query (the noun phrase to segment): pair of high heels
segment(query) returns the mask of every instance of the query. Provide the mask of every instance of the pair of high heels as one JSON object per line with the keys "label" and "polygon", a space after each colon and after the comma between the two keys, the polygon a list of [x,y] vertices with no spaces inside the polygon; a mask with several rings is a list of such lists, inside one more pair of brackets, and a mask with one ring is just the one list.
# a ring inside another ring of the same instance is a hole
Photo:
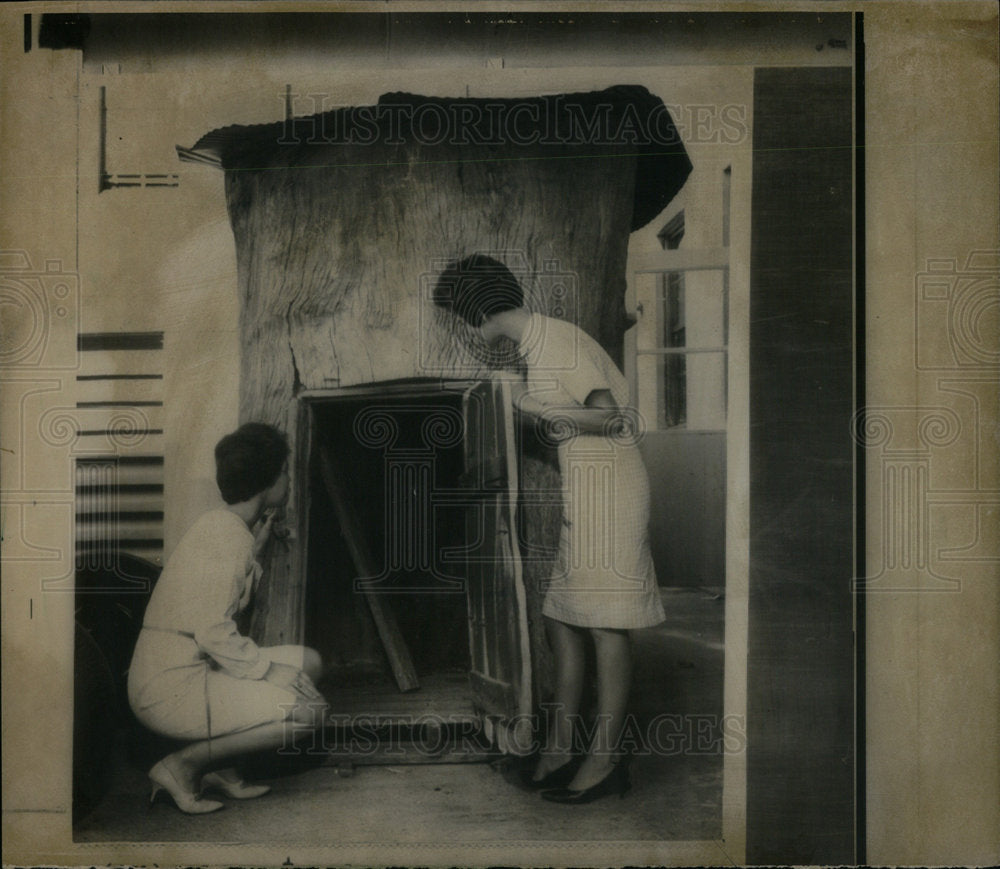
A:
{"label": "pair of high heels", "polygon": [[566,763],[539,779],[533,779],[530,769],[522,775],[522,782],[528,789],[542,791],[552,789],[564,788],[571,782],[583,761],[584,757],[580,755],[575,755]]}
{"label": "pair of high heels", "polygon": [[616,794],[622,799],[631,787],[631,779],[626,758],[622,758],[615,764],[607,775],[589,788],[579,790],[575,790],[568,787],[568,780],[566,786],[543,790],[541,796],[548,801],[564,804],[583,804],[592,802],[605,796]]}
{"label": "pair of high heels", "polygon": [[234,799],[251,799],[263,796],[272,791],[269,785],[254,785],[248,784],[242,780],[234,781],[224,778],[217,772],[204,774],[201,781],[202,791],[209,790],[219,791],[228,797]]}
{"label": "pair of high heels", "polygon": [[[152,805],[161,791],[166,791],[180,810],[187,814],[207,814],[223,808],[224,804],[215,800],[203,799],[200,793],[189,792],[184,789],[167,766],[161,761],[152,767],[148,774],[152,787],[149,805]],[[270,791],[270,787],[263,785],[248,785],[242,781],[233,782],[213,772],[202,777],[202,791],[210,789],[220,791],[230,798],[239,799],[247,799],[262,796]]]}

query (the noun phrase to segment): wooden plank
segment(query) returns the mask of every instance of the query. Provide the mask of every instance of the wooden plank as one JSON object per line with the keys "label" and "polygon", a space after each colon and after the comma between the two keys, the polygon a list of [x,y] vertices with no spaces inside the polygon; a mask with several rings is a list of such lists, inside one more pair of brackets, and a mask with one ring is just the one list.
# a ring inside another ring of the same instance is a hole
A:
{"label": "wooden plank", "polygon": [[373,676],[372,681],[363,683],[341,683],[334,672],[318,685],[337,719],[377,719],[381,721],[413,721],[427,715],[444,722],[478,719],[472,704],[466,669],[462,668],[451,671],[426,673],[421,679],[421,686],[417,691],[402,693],[396,690],[395,685],[381,675]]}
{"label": "wooden plank", "polygon": [[472,655],[470,678],[475,706],[492,714],[510,717],[531,710],[532,684],[526,596],[521,573],[519,545],[516,538],[517,454],[509,384],[489,382],[480,384],[467,393],[464,408],[467,422],[466,467],[484,466],[489,463],[502,465],[503,488],[485,497],[475,514],[482,523],[485,536],[480,550],[472,554],[469,563],[470,612],[475,613],[470,640]]}
{"label": "wooden plank", "polygon": [[490,677],[484,674],[470,671],[469,678],[474,705],[487,711],[512,717],[518,713],[518,699],[511,684]]}
{"label": "wooden plank", "polygon": [[[356,515],[349,505],[346,492],[339,480],[335,463],[328,448],[322,447],[319,451],[322,477],[336,514],[344,538],[358,573],[363,576],[375,576],[378,572],[356,520]],[[367,589],[364,593],[395,679],[400,691],[411,691],[419,688],[419,681],[408,649],[385,597]]]}
{"label": "wooden plank", "polygon": [[[479,584],[479,577],[477,569],[473,563],[466,561],[466,589],[467,619],[469,639],[470,665],[471,669],[479,669],[481,665],[480,655],[475,624],[477,618],[476,589]],[[464,522],[465,528],[467,545],[472,545],[478,531],[478,524],[473,510],[467,508]]]}
{"label": "wooden plank", "polygon": [[[481,560],[486,542],[483,538],[483,530],[487,524],[486,517],[487,504],[484,500],[474,507],[467,507],[465,517],[466,545],[475,548],[471,550],[465,564],[467,574],[466,579],[470,660],[471,671],[483,672],[486,663],[486,655],[483,633],[482,592],[486,567]],[[474,488],[478,482],[470,469],[482,466],[480,446],[484,427],[479,409],[477,385],[472,387],[463,394],[462,409],[465,422],[464,455],[465,472],[459,481]]]}
{"label": "wooden plank", "polygon": [[487,632],[490,638],[490,665],[487,672],[493,677],[504,682],[510,682],[510,668],[507,656],[509,643],[505,643],[509,613],[509,608],[513,603],[506,593],[510,577],[509,565],[510,553],[509,539],[510,533],[504,518],[501,497],[498,493],[494,500],[495,510],[494,526],[496,537],[495,559],[489,582],[489,598],[490,602]]}
{"label": "wooden plank", "polygon": [[[492,534],[491,561],[484,566],[484,631],[487,648],[487,660],[483,673],[501,682],[508,682],[501,651],[500,634],[503,628],[504,614],[500,592],[504,581],[506,550],[504,544],[501,490],[488,499],[487,532]],[[485,464],[504,457],[498,430],[502,423],[502,411],[498,399],[498,389],[491,383],[484,383],[482,387],[482,404],[485,414],[482,436],[483,460]]]}
{"label": "wooden plank", "polygon": [[350,766],[386,765],[391,766],[401,765],[459,763],[482,763],[497,759],[502,755],[488,746],[463,745],[447,746],[441,753],[431,753],[417,743],[399,742],[387,747],[376,746],[376,750],[364,752],[333,748],[324,762],[324,766],[337,766],[345,771],[341,775],[350,775]]}
{"label": "wooden plank", "polygon": [[499,643],[498,634],[500,626],[500,613],[498,609],[497,590],[502,578],[503,555],[502,540],[500,536],[500,514],[498,497],[491,497],[488,502],[488,533],[493,533],[492,559],[490,563],[484,565],[483,607],[484,617],[484,624],[483,628],[487,650],[486,664],[483,673],[499,680],[503,679],[499,658]]}
{"label": "wooden plank", "polygon": [[508,623],[512,644],[516,643],[516,652],[512,647],[512,666],[517,674],[515,685],[518,692],[518,710],[521,715],[529,715],[533,710],[532,697],[533,693],[531,641],[523,566],[517,531],[518,527],[517,511],[520,498],[517,440],[515,429],[512,397],[510,383],[505,381],[498,392],[501,405],[500,416],[505,447],[504,453],[508,463],[507,482],[508,486],[506,507],[509,517],[509,552],[511,604],[507,609]]}

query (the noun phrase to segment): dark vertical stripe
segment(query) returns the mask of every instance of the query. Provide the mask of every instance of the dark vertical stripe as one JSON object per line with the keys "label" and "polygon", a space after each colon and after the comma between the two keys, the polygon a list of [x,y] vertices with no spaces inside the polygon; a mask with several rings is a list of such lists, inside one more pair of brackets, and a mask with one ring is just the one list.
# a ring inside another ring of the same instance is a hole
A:
{"label": "dark vertical stripe", "polygon": [[[854,96],[855,118],[855,402],[861,409],[867,405],[866,385],[865,304],[865,231],[864,198],[860,193],[865,190],[865,115],[864,84],[865,54],[863,24],[863,13],[854,13],[855,34],[855,92]],[[854,595],[855,615],[855,735],[855,862],[860,865],[866,864],[866,786],[866,697],[865,693],[866,647],[866,597],[859,583]],[[865,524],[866,480],[865,452],[859,438],[855,446],[855,577],[866,576],[865,554],[866,550]]]}
{"label": "dark vertical stripe", "polygon": [[155,400],[137,400],[133,401],[117,400],[108,400],[104,401],[79,401],[75,404],[77,408],[102,408],[125,407],[163,407],[163,402]]}
{"label": "dark vertical stripe", "polygon": [[78,553],[87,551],[104,550],[113,553],[119,550],[139,549],[152,550],[163,549],[163,538],[109,538],[103,540],[77,541],[76,549]]}
{"label": "dark vertical stripe", "polygon": [[162,494],[164,490],[163,483],[100,483],[78,482],[76,486],[76,494]]}
{"label": "dark vertical stripe", "polygon": [[129,437],[137,437],[143,435],[159,435],[163,434],[163,429],[153,428],[143,428],[129,429],[126,431],[121,431],[111,428],[104,429],[76,430],[76,437],[115,436],[126,435]]}
{"label": "dark vertical stripe", "polygon": [[99,333],[79,333],[77,344],[79,351],[145,350],[163,350],[163,331],[154,332],[121,332]]}
{"label": "dark vertical stripe", "polygon": [[853,409],[854,305],[852,135],[852,71],[850,67],[760,69],[755,73],[752,213],[750,366],[750,511],[751,515],[748,692],[747,863],[842,864],[855,862],[854,656],[852,578],[854,571],[854,448],[850,426]]}
{"label": "dark vertical stripe", "polygon": [[103,192],[107,187],[107,148],[106,144],[107,126],[106,86],[101,86],[99,92],[100,97],[99,108],[99,121],[98,188],[98,193]]}
{"label": "dark vertical stripe", "polygon": [[100,375],[76,375],[76,381],[106,381],[129,380],[163,380],[163,374],[102,374]]}
{"label": "dark vertical stripe", "polygon": [[32,16],[29,12],[23,15],[24,36],[23,49],[25,53],[31,52],[32,46]]}
{"label": "dark vertical stripe", "polygon": [[117,455],[112,457],[98,456],[81,456],[76,458],[77,467],[95,464],[126,466],[162,466],[164,462],[162,455]]}
{"label": "dark vertical stripe", "polygon": [[163,521],[164,515],[162,511],[126,511],[109,509],[102,511],[96,511],[76,512],[75,517],[77,523],[92,523],[99,524],[131,521],[142,522]]}

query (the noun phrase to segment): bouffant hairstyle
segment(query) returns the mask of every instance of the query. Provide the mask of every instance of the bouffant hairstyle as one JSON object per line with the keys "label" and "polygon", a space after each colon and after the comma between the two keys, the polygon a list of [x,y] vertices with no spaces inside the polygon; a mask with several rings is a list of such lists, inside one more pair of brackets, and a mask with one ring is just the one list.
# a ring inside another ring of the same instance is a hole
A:
{"label": "bouffant hairstyle", "polygon": [[442,272],[434,289],[433,298],[436,304],[450,309],[475,328],[479,328],[487,317],[496,313],[521,307],[525,301],[522,286],[504,263],[483,254],[475,254],[451,264]]}
{"label": "bouffant hairstyle", "polygon": [[222,497],[227,504],[240,503],[271,487],[280,477],[290,451],[286,436],[273,426],[262,423],[250,422],[222,438],[215,447],[216,481]]}

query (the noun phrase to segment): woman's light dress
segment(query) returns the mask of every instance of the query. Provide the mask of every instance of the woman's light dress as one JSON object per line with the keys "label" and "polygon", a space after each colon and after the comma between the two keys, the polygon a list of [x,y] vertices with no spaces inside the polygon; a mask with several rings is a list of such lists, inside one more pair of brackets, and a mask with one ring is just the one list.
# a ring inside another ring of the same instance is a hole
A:
{"label": "woman's light dress", "polygon": [[[571,625],[622,629],[649,627],[664,620],[648,538],[649,482],[639,450],[631,441],[587,433],[560,443],[558,451],[562,485],[563,518],[558,557],[543,601],[543,614]],[[582,406],[594,390],[608,390],[619,407],[629,406],[629,389],[624,377],[598,343],[573,324],[534,313],[519,345],[526,363],[528,392],[538,401],[553,406]]]}
{"label": "woman's light dress", "polygon": [[235,732],[266,723],[283,720],[296,698],[293,692],[263,680],[272,660],[301,667],[302,646],[261,647],[237,631],[234,618],[248,603],[261,570],[254,557],[254,538],[244,521],[227,509],[216,509],[201,516],[182,539],[159,578],[149,602],[129,673],[128,692],[131,707],[141,722],[158,733],[180,739],[202,739]]}

